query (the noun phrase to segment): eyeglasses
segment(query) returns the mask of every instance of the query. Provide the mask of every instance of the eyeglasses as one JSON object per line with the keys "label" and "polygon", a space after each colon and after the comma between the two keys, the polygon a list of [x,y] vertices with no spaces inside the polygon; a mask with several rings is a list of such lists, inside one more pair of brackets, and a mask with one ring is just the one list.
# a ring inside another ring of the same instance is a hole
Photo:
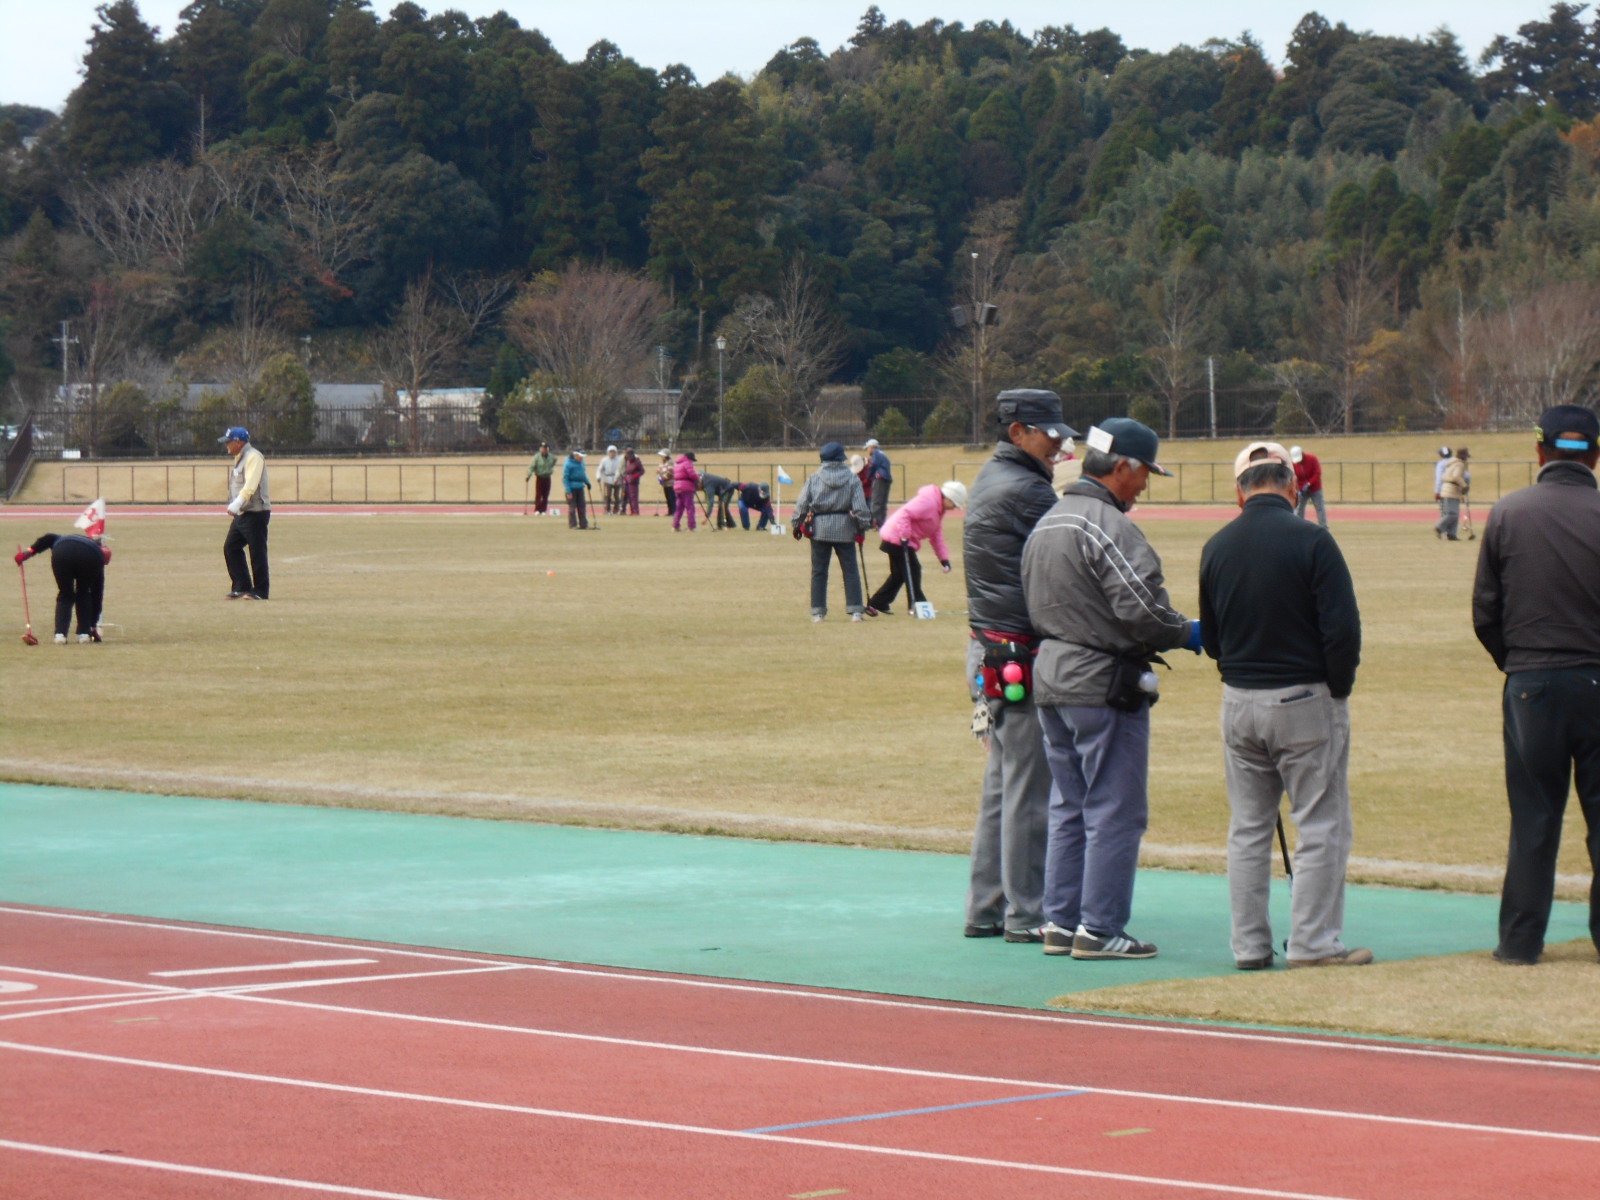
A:
{"label": "eyeglasses", "polygon": [[1053,444],[1060,445],[1064,440],[1064,435],[1059,435],[1052,432],[1033,425],[1025,425],[1025,430],[1031,433],[1044,434]]}

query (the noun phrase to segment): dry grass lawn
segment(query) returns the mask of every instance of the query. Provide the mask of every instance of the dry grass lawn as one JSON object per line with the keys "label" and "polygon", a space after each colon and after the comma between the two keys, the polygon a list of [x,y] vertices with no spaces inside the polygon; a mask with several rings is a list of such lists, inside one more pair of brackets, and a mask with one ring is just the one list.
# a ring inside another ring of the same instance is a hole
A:
{"label": "dry grass lawn", "polygon": [[[741,532],[674,534],[661,518],[603,518],[599,532],[570,533],[561,519],[512,516],[296,516],[282,510],[273,524],[274,599],[264,604],[224,601],[223,516],[121,516],[112,506],[106,645],[26,648],[14,635],[0,641],[0,778],[187,794],[964,851],[975,806],[983,754],[967,732],[959,523],[950,523],[957,572],[928,579],[940,620],[847,623],[836,579],[827,623],[808,622],[806,551],[789,539]],[[1497,889],[1506,831],[1499,735],[1499,677],[1470,632],[1469,598],[1475,546],[1438,544],[1425,524],[1340,521],[1335,528],[1355,576],[1367,641],[1353,706],[1354,879],[1470,890]],[[1592,951],[1556,949],[1554,965],[1516,973],[1477,957],[1382,965],[1352,973],[1313,972],[1148,985],[1062,998],[1071,1006],[1594,1051]],[[1153,715],[1152,811],[1146,862],[1220,871],[1227,813],[1217,732],[1218,679],[1213,664],[1179,652]],[[1176,605],[1192,612],[1199,552],[1215,521],[1150,520],[1145,528],[1163,556]],[[1580,820],[1563,847],[1561,895],[1577,900],[1588,887]],[[945,478],[960,452],[944,448],[904,459],[912,484]],[[46,561],[29,564],[35,628],[48,634],[52,589]],[[9,518],[0,510],[7,545],[71,523]],[[21,604],[13,581],[0,591],[20,634]],[[1172,451],[1217,457],[1217,448],[1187,442]],[[881,580],[884,557],[868,546],[869,574]]]}
{"label": "dry grass lawn", "polygon": [[1540,965],[1533,969],[1503,966],[1485,952],[1340,969],[1250,972],[1212,979],[1164,981],[1069,994],[1051,1001],[1053,1007],[1228,1023],[1261,1024],[1484,1045],[1495,1045],[1591,1054],[1600,1053],[1600,1012],[1593,1003],[1598,971],[1594,944],[1585,939],[1548,947]]}

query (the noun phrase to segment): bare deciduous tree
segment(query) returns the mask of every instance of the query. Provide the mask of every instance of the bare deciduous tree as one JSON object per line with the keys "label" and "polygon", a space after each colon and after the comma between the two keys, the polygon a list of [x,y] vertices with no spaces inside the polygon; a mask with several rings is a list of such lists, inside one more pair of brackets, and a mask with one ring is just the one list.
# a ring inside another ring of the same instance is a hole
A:
{"label": "bare deciduous tree", "polygon": [[219,196],[204,171],[183,166],[172,160],[161,160],[139,166],[103,181],[82,181],[68,191],[66,200],[81,231],[98,245],[116,267],[123,270],[159,269],[182,274],[196,238],[220,207]]}
{"label": "bare deciduous tree", "polygon": [[387,388],[406,403],[410,427],[408,441],[411,451],[419,451],[422,442],[421,393],[435,383],[468,342],[472,331],[459,311],[441,294],[430,271],[407,284],[402,302],[393,311],[389,325],[376,335],[373,346],[376,365]]}
{"label": "bare deciduous tree", "polygon": [[270,178],[281,208],[281,219],[307,275],[333,290],[340,287],[339,278],[351,264],[365,258],[372,246],[376,228],[373,216],[374,198],[371,192],[358,186],[349,174],[338,169],[336,152],[329,147],[312,153],[283,155],[274,162]]}
{"label": "bare deciduous tree", "polygon": [[1364,243],[1332,264],[1321,281],[1319,310],[1310,340],[1318,347],[1320,359],[1329,367],[1341,428],[1344,434],[1353,433],[1355,414],[1367,392],[1368,375],[1363,369],[1366,347],[1388,311],[1393,277],[1386,272],[1374,251]]}
{"label": "bare deciduous tree", "polygon": [[570,438],[594,446],[622,407],[624,389],[645,375],[651,348],[668,304],[657,284],[612,267],[573,263],[560,274],[546,273],[529,283],[507,309],[505,333],[530,359]]}
{"label": "bare deciduous tree", "polygon": [[1154,344],[1144,351],[1146,370],[1162,398],[1167,418],[1167,438],[1176,438],[1180,407],[1197,382],[1200,347],[1210,326],[1206,314],[1213,289],[1210,280],[1195,265],[1187,248],[1181,247],[1172,253],[1164,270],[1154,281],[1139,291],[1147,313]]}
{"label": "bare deciduous tree", "polygon": [[824,301],[802,256],[788,264],[774,298],[757,294],[740,299],[726,325],[736,354],[744,354],[769,372],[784,447],[796,432],[809,443],[816,439],[822,384],[838,366],[844,336],[831,307]]}
{"label": "bare deciduous tree", "polygon": [[1600,356],[1600,286],[1582,280],[1548,284],[1508,304],[1502,311],[1477,317],[1477,340],[1482,357],[1482,385],[1492,401],[1491,418],[1498,425],[1531,424],[1548,406],[1580,402],[1585,399],[1590,376]]}

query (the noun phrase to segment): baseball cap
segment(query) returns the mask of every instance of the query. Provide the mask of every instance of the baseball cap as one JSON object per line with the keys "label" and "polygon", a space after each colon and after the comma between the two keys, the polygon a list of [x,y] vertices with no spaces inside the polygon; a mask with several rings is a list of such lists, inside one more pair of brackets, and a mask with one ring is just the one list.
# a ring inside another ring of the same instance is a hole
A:
{"label": "baseball cap", "polygon": [[878,447],[879,443],[877,439],[873,438],[869,438],[864,444],[864,448],[869,449]]}
{"label": "baseball cap", "polygon": [[250,436],[249,431],[240,425],[228,428],[222,436],[217,439],[219,444],[224,444],[230,441],[250,442]]}
{"label": "baseball cap", "polygon": [[1447,446],[1443,446],[1439,448],[1438,454],[1440,458],[1448,459],[1448,458],[1452,457],[1453,452],[1451,447]]}
{"label": "baseball cap", "polygon": [[1064,422],[1060,397],[1052,391],[1044,389],[1008,389],[997,394],[997,411],[1002,425],[1008,425],[1014,422],[1038,428],[1053,440],[1060,441],[1079,434]]}
{"label": "baseball cap", "polygon": [[1090,428],[1086,440],[1091,450],[1130,458],[1147,465],[1153,473],[1165,476],[1174,474],[1156,461],[1160,438],[1152,429],[1133,419],[1124,417],[1111,417]]}
{"label": "baseball cap", "polygon": [[1576,405],[1559,405],[1546,410],[1540,419],[1536,428],[1539,442],[1551,445],[1558,449],[1583,452],[1593,450],[1600,442],[1600,420],[1593,411]]}
{"label": "baseball cap", "polygon": [[657,456],[664,458],[670,458],[670,452],[664,448],[657,451]]}
{"label": "baseball cap", "polygon": [[1264,462],[1277,462],[1292,468],[1291,453],[1278,443],[1266,441],[1257,441],[1251,443],[1238,453],[1234,461],[1234,476],[1236,480],[1247,470]]}
{"label": "baseball cap", "polygon": [[1295,464],[1299,463],[1303,460],[1304,452],[1300,446],[1294,446],[1289,448],[1289,455],[1291,462]]}

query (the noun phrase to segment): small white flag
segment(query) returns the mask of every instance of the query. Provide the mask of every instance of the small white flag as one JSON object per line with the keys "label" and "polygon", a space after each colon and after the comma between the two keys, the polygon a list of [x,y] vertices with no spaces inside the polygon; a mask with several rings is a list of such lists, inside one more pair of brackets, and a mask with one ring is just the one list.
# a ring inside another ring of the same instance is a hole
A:
{"label": "small white flag", "polygon": [[777,469],[777,480],[780,484],[787,485],[793,484],[793,480],[780,465]]}
{"label": "small white flag", "polygon": [[103,498],[98,498],[87,506],[74,522],[74,527],[84,531],[88,536],[98,538],[104,534],[106,515],[106,506]]}

